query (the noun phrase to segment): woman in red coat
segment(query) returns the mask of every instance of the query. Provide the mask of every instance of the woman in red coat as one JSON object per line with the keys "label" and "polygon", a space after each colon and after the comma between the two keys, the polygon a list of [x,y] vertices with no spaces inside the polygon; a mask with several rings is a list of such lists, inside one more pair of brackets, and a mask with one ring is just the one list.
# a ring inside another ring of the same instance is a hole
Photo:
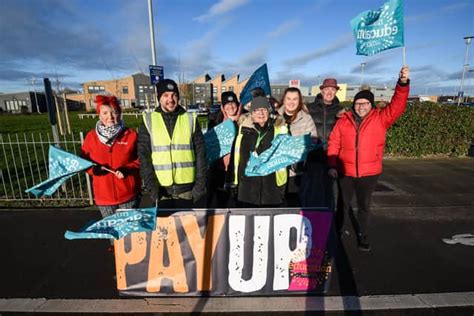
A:
{"label": "woman in red coat", "polygon": [[116,96],[108,96],[96,95],[96,108],[99,118],[95,129],[90,131],[87,135],[81,149],[83,157],[97,164],[86,172],[92,175],[94,199],[103,217],[113,215],[118,208],[138,208],[141,183],[139,172],[139,161],[137,155],[137,133],[132,129],[125,127],[121,117],[121,109]]}
{"label": "woman in red coat", "polygon": [[337,122],[329,137],[328,146],[328,153],[329,175],[336,178],[339,174],[343,206],[336,214],[336,228],[339,234],[343,226],[344,214],[349,210],[351,201],[355,191],[358,211],[357,222],[358,245],[360,250],[369,251],[368,229],[371,197],[377,183],[378,178],[382,172],[382,161],[387,129],[401,116],[405,109],[409,93],[409,66],[403,66],[400,72],[399,77],[392,100],[385,108],[379,109],[375,108],[374,96],[369,90],[363,90],[356,94],[354,98],[352,110],[345,113]]}

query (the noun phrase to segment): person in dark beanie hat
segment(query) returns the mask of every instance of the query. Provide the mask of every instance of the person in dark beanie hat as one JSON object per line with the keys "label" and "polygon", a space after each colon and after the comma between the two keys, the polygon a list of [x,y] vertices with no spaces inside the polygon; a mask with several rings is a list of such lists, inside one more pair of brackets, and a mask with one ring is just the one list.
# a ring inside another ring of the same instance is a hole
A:
{"label": "person in dark beanie hat", "polygon": [[375,105],[375,102],[374,95],[371,91],[367,90],[361,90],[363,91],[359,91],[354,97],[353,103],[353,107],[357,100],[362,99],[364,99],[370,102],[372,107],[376,106]]}
{"label": "person in dark beanie hat", "polygon": [[[209,168],[208,183],[208,208],[222,208],[235,207],[236,186],[233,185],[234,164],[232,162],[232,154],[230,153],[213,162]],[[237,131],[238,127],[237,122],[240,116],[242,107],[240,106],[239,101],[235,93],[231,91],[226,91],[221,94],[222,105],[217,115],[210,114],[209,117],[208,129],[212,128],[226,120],[230,119],[233,123]]]}
{"label": "person in dark beanie hat", "polygon": [[228,103],[230,102],[234,102],[238,104],[238,99],[236,95],[233,91],[226,91],[221,94],[222,106],[224,106]]}
{"label": "person in dark beanie hat", "polygon": [[176,82],[170,79],[163,79],[165,80],[160,80],[156,85],[157,93],[157,97],[159,101],[164,92],[175,92],[177,95],[178,101],[179,99],[179,90],[177,85]]}
{"label": "person in dark beanie hat", "polygon": [[372,194],[376,186],[378,179],[382,172],[382,162],[387,130],[402,115],[405,110],[409,92],[409,69],[406,65],[401,68],[395,90],[390,103],[382,109],[374,108],[374,94],[367,90],[363,90],[357,93],[354,99],[352,111],[345,112],[335,125],[330,135],[328,145],[328,163],[330,168],[327,173],[332,177],[339,178],[343,207],[336,210],[336,229],[340,235],[343,226],[345,213],[349,213],[352,197],[356,194],[357,206],[357,212],[356,227],[358,246],[361,251],[369,251],[370,247],[368,238],[369,230],[370,204]]}
{"label": "person in dark beanie hat", "polygon": [[222,100],[221,104],[220,111],[216,113],[209,113],[209,120],[208,129],[212,128],[217,125],[229,118],[235,122],[237,121],[241,113],[241,109],[239,101],[236,95],[233,91],[226,91],[221,94],[221,100]]}
{"label": "person in dark beanie hat", "polygon": [[182,208],[205,207],[207,172],[206,156],[204,138],[198,121],[196,113],[189,113],[178,104],[179,98],[179,90],[176,82],[170,79],[165,79],[158,82],[156,86],[159,104],[153,112],[144,112],[143,123],[140,127],[137,147],[140,161],[140,169],[143,181],[153,200],[155,200],[160,208]]}

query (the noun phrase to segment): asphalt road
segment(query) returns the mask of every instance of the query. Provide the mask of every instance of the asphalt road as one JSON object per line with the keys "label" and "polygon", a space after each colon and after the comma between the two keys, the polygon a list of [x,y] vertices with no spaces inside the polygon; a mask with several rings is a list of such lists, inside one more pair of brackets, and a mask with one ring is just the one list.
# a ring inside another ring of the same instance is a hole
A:
{"label": "asphalt road", "polygon": [[[383,175],[373,199],[373,215],[371,221],[371,252],[361,252],[357,249],[353,231],[350,222],[346,221],[346,232],[338,249],[328,296],[355,296],[466,292],[474,292],[474,181],[474,158],[460,159],[424,160],[394,160],[386,161]],[[100,218],[99,212],[92,210],[64,209],[11,210],[3,209],[0,213],[0,237],[4,246],[0,262],[1,279],[0,298],[94,299],[119,299],[115,286],[113,254],[106,251],[109,242],[104,240],[83,240],[67,241],[63,236],[66,229],[78,230],[90,221]],[[473,236],[452,240],[453,235],[472,234]]]}

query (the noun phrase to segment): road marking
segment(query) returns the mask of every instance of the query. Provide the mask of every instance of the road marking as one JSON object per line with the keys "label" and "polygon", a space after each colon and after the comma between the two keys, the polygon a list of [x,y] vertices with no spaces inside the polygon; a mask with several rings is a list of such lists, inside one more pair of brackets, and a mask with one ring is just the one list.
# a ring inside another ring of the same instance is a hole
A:
{"label": "road marking", "polygon": [[474,246],[474,235],[469,233],[465,234],[458,234],[451,237],[451,239],[447,238],[443,238],[442,241],[447,244],[453,245],[458,243],[469,246]]}

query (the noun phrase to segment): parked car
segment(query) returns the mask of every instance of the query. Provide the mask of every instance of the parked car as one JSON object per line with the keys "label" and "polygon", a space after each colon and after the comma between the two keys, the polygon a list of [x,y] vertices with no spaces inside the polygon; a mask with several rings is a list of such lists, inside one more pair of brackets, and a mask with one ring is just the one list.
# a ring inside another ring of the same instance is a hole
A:
{"label": "parked car", "polygon": [[200,111],[199,104],[191,104],[187,107],[187,111],[190,112],[198,112]]}
{"label": "parked car", "polygon": [[209,112],[212,113],[216,113],[220,111],[221,104],[220,103],[216,103],[214,104],[210,107],[210,108]]}

